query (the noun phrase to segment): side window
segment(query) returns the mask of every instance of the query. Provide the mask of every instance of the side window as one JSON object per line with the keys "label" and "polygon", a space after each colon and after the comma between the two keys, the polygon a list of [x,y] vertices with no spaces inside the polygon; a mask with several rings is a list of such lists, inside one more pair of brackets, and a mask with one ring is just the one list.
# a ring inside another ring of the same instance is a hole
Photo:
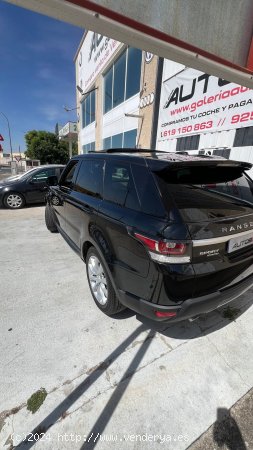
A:
{"label": "side window", "polygon": [[78,175],[74,190],[81,193],[96,197],[101,197],[102,184],[103,178],[103,168],[104,160],[89,160],[87,159],[83,161],[78,173]]}
{"label": "side window", "polygon": [[34,175],[32,176],[31,181],[34,183],[42,183],[46,182],[47,178],[50,176],[56,175],[55,174],[55,169],[53,168],[49,169],[47,169],[40,171]]}
{"label": "side window", "polygon": [[107,162],[106,164],[104,186],[104,199],[125,207],[138,211],[140,210],[140,207],[130,167],[130,165],[128,164],[117,162]]}
{"label": "side window", "polygon": [[152,175],[146,167],[135,164],[132,164],[132,170],[138,193],[141,205],[141,209],[144,213],[160,217],[164,217],[165,212],[158,190],[156,186]]}
{"label": "side window", "polygon": [[71,160],[65,169],[62,175],[62,177],[60,181],[60,185],[63,187],[71,188],[72,187],[72,183],[73,181],[76,168],[79,161],[77,160],[73,160],[72,162]]}

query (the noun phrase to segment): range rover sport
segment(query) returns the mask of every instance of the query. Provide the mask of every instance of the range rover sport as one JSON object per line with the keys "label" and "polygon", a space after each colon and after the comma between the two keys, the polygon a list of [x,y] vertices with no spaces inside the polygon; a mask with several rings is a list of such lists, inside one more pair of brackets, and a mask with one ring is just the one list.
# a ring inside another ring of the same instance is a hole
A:
{"label": "range rover sport", "polygon": [[123,149],[97,152],[77,156],[71,159],[62,174],[58,185],[55,179],[48,179],[49,187],[46,199],[45,219],[47,228],[52,232],[59,231],[68,243],[86,263],[87,277],[92,295],[98,307],[106,314],[112,315],[127,307],[154,320],[171,322],[194,317],[212,310],[231,301],[249,289],[253,284],[253,184],[246,171],[252,167],[247,163],[204,156],[193,156],[144,150]]}

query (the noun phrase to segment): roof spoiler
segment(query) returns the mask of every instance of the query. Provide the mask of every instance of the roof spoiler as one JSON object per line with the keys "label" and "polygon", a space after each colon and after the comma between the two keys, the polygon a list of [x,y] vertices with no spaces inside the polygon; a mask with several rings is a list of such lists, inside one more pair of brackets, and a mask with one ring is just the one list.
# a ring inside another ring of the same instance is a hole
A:
{"label": "roof spoiler", "polygon": [[252,164],[248,162],[238,161],[233,160],[208,158],[206,159],[192,160],[170,161],[172,160],[164,161],[160,160],[158,165],[158,160],[149,160],[148,163],[152,170],[159,172],[164,170],[168,171],[169,170],[174,170],[191,166],[192,167],[213,167],[236,168],[241,169],[241,171],[249,170],[252,168]]}

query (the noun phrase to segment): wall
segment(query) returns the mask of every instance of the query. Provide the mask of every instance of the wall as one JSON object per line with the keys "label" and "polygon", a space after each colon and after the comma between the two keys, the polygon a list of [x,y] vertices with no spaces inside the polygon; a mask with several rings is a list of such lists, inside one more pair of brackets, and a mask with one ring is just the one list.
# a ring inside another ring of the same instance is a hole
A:
{"label": "wall", "polygon": [[150,148],[151,142],[153,119],[155,98],[156,86],[157,67],[158,63],[158,57],[148,52],[143,52],[143,58],[142,71],[141,78],[142,82],[140,94],[139,108],[140,108],[139,114],[143,117],[139,119],[138,127],[137,142],[138,147],[143,148]]}

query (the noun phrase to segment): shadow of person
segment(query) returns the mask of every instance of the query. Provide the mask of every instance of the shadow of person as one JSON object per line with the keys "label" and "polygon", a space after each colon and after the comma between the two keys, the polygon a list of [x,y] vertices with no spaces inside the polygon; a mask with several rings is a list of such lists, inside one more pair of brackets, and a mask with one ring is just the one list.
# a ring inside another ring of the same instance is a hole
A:
{"label": "shadow of person", "polygon": [[228,450],[248,450],[244,442],[242,435],[235,419],[230,415],[230,411],[225,408],[217,408],[217,420],[214,425],[213,430],[213,437],[215,444],[216,442],[219,448],[225,445]]}

